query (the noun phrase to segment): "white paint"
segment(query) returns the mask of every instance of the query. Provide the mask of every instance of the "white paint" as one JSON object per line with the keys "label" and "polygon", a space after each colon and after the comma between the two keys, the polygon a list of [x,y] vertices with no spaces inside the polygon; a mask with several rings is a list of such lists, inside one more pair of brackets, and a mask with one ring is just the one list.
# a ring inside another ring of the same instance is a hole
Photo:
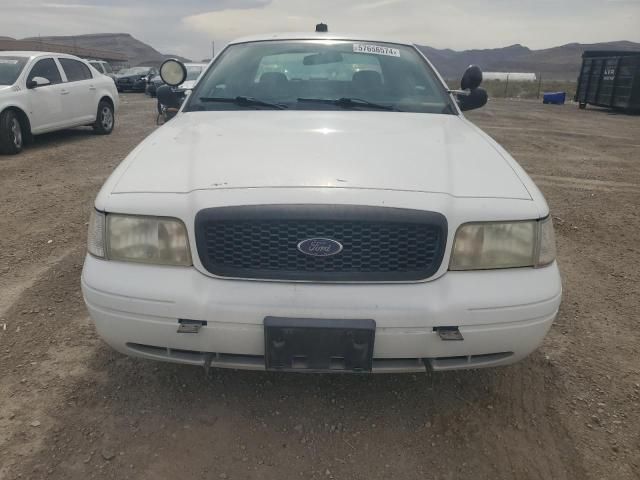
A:
{"label": "white paint", "polygon": [[[503,365],[523,358],[540,345],[557,312],[562,290],[557,264],[542,268],[457,272],[447,271],[457,228],[467,222],[528,220],[546,217],[550,213],[543,196],[525,172],[503,148],[461,115],[366,111],[239,110],[235,111],[183,112],[143,141],[117,168],[97,196],[95,207],[105,212],[172,217],[182,220],[187,229],[193,267],[167,267],[106,261],[87,256],[82,277],[84,297],[101,336],[117,350],[140,356],[125,345],[129,342],[194,351],[255,355],[264,354],[263,319],[267,316],[302,318],[369,318],[377,322],[374,358],[426,358],[514,352],[514,356],[481,366]],[[440,270],[427,280],[407,283],[329,284],[314,282],[228,280],[215,277],[199,261],[194,229],[196,214],[204,208],[272,204],[358,205],[436,211],[448,218],[447,242]],[[209,321],[198,335],[177,335],[178,318]],[[443,342],[433,330],[434,326],[458,326],[466,339],[461,342]],[[241,368],[262,368],[258,365],[235,365]],[[171,361],[198,362],[174,357]],[[369,40],[348,37],[361,43]],[[164,358],[147,353],[147,358]]]}

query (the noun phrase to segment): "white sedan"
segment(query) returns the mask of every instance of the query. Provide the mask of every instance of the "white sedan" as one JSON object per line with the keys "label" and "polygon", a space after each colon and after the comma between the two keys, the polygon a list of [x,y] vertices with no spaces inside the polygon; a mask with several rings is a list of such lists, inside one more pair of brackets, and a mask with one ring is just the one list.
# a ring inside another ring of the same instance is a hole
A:
{"label": "white sedan", "polygon": [[85,61],[75,56],[55,53],[15,51],[0,52],[0,153],[15,154],[22,150],[26,141],[35,135],[78,126],[91,125],[97,134],[110,134],[114,127],[115,114],[118,106],[118,95],[113,80],[101,74]]}
{"label": "white sedan", "polygon": [[[462,111],[483,106],[487,100],[480,69],[471,66],[464,74],[460,91],[451,91],[425,56],[413,45],[360,36],[304,33],[252,37],[229,44],[202,75],[175,118],[149,136],[116,169],[98,194],[90,223],[88,253],[81,278],[85,302],[103,340],[127,355],[194,365],[277,371],[346,372],[398,372],[503,366],[525,358],[541,344],[559,309],[562,287],[556,259],[553,228],[548,205],[533,181],[506,151],[464,117]],[[167,61],[160,70],[167,85],[180,85],[187,70],[177,61]]]}

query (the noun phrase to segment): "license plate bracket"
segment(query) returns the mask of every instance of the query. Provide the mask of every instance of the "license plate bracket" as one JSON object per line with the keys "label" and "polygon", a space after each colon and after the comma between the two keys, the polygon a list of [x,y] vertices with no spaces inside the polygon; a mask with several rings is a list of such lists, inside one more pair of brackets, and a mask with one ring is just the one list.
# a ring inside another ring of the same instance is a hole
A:
{"label": "license plate bracket", "polygon": [[276,371],[350,372],[371,372],[372,368],[376,324],[374,320],[357,319],[353,320],[285,318],[277,317],[266,317],[264,321],[265,353],[265,366],[267,370]]}

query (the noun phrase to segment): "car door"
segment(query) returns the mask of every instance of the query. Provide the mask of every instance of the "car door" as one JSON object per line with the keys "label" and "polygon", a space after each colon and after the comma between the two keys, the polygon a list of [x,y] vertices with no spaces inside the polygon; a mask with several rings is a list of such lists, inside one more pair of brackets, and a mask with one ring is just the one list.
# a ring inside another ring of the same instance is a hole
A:
{"label": "car door", "polygon": [[69,116],[63,107],[64,103],[64,97],[68,96],[69,91],[65,89],[60,71],[57,64],[52,57],[47,57],[36,60],[29,72],[26,78],[27,85],[36,77],[46,78],[50,83],[39,87],[28,89],[28,101],[30,109],[30,119],[32,132],[36,134],[63,127]]}
{"label": "car door", "polygon": [[96,119],[97,109],[96,88],[94,84],[95,81],[89,67],[84,63],[76,59],[63,57],[58,57],[58,60],[65,74],[67,81],[66,86],[70,93],[64,101],[68,104],[69,110],[72,114],[74,124],[92,123]]}

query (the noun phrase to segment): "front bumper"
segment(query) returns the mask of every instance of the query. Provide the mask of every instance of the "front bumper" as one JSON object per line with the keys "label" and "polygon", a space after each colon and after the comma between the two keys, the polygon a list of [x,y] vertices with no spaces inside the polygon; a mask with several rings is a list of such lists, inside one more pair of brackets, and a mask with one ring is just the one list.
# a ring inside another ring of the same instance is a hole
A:
{"label": "front bumper", "polygon": [[[450,272],[431,282],[403,284],[326,284],[242,281],[211,278],[192,268],[151,266],[100,260],[87,255],[82,276],[82,288],[86,304],[101,337],[114,348],[129,355],[189,364],[264,370],[264,337],[263,322],[265,317],[348,319],[375,319],[376,327],[373,372],[424,371],[427,365],[436,370],[484,367],[510,364],[526,357],[541,344],[557,313],[561,299],[561,281],[556,263],[541,269],[519,269],[471,272]],[[433,327],[458,326],[464,341],[443,341]],[[207,321],[197,334],[177,333],[179,319]]]}

